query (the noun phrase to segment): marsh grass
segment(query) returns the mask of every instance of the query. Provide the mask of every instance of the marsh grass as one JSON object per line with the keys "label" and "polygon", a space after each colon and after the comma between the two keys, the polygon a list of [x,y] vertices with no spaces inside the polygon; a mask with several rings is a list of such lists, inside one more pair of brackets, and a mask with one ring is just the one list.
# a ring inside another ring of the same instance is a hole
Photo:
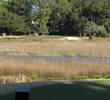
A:
{"label": "marsh grass", "polygon": [[[36,41],[31,40],[31,41],[27,39],[28,40],[19,39],[10,41],[8,40],[0,40],[0,52],[8,53],[8,55],[26,55],[31,54],[45,56],[86,56],[93,57],[91,56],[98,57],[110,57],[110,39],[102,39],[97,38],[99,39],[89,40],[76,41],[56,40],[34,40]],[[8,77],[7,79],[13,79],[7,76],[14,77],[19,77],[17,76],[22,75],[27,76],[29,80],[36,80],[31,77],[33,75],[37,76],[37,80],[43,80],[66,79],[74,79],[75,76],[84,76],[93,77],[99,75],[103,76],[104,75],[110,75],[110,63],[104,62],[106,63],[102,63],[78,62],[58,63],[60,62],[52,63],[51,63],[43,61],[38,61],[33,63],[25,62],[27,61],[20,62],[22,63],[9,59],[0,59],[0,76],[3,77]],[[27,81],[27,78],[24,80]],[[14,78],[12,78],[16,80],[15,81],[17,80]]]}
{"label": "marsh grass", "polygon": [[90,40],[74,41],[58,40],[50,40],[34,41],[15,41],[5,42],[1,42],[0,48],[0,52],[11,52],[12,56],[13,54],[15,55],[30,54],[34,54],[42,56],[86,56],[93,57],[91,56],[96,57],[110,57],[110,44],[109,40],[105,40],[99,39],[100,40],[96,39],[98,40],[94,40],[88,41]]}
{"label": "marsh grass", "polygon": [[[14,77],[16,76],[23,75],[31,79],[31,76],[34,81],[37,76],[37,80],[46,80],[50,79],[48,80],[69,79],[74,79],[75,76],[85,76],[92,77],[96,75],[109,75],[110,73],[110,63],[92,63],[86,62],[88,63],[84,62],[76,62],[60,63],[50,63],[43,61],[39,61],[34,63],[22,62],[20,63],[10,59],[6,60],[7,59],[0,59],[0,76],[14,76]],[[25,81],[27,81],[26,79]]]}

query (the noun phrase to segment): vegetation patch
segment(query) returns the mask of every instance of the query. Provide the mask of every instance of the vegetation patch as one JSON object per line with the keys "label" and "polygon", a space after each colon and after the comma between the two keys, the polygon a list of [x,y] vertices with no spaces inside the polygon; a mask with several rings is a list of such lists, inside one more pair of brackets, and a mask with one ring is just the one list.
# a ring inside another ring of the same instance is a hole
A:
{"label": "vegetation patch", "polygon": [[[70,62],[66,63],[62,62],[49,63],[44,61],[42,61],[31,63],[23,61],[20,63],[16,61],[9,59],[8,60],[4,59],[0,59],[0,70],[1,82],[10,82],[12,81],[13,83],[15,79],[15,82],[35,81],[44,80],[71,80],[75,79],[79,80],[84,79],[109,79],[110,75],[110,68],[109,70],[110,63],[99,63],[81,62]],[[10,79],[10,81],[8,80]],[[12,79],[14,80],[11,80]]]}
{"label": "vegetation patch", "polygon": [[34,40],[40,39],[38,40],[43,39],[59,39],[65,37],[63,36],[51,35],[45,35],[43,36],[25,36],[18,38],[21,39]]}
{"label": "vegetation patch", "polygon": [[50,40],[52,39],[48,40],[43,39],[41,40],[33,41],[21,39],[18,42],[17,40],[13,41],[5,41],[3,42],[2,40],[0,47],[0,52],[6,52],[14,54],[16,54],[16,53],[21,55],[24,54],[34,54],[42,56],[80,56],[97,57],[110,57],[110,45],[109,38],[103,39],[105,38],[99,38],[101,39],[95,38],[97,39],[90,40],[74,41],[58,40],[60,39]]}

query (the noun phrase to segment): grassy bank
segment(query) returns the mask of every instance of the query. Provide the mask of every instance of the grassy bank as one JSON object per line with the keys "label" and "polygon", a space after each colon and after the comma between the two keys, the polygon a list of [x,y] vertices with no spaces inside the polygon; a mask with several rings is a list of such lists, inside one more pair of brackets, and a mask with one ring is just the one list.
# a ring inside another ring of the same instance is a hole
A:
{"label": "grassy bank", "polygon": [[[22,62],[20,63],[13,60],[0,59],[0,81],[3,82],[11,82],[28,81],[45,80],[57,80],[77,79],[94,78],[102,78],[102,76],[107,75],[109,76],[106,78],[110,78],[110,63],[93,63],[87,62],[89,63],[83,62],[78,62],[60,63],[50,63],[43,61],[39,61],[34,63]],[[99,75],[101,76],[98,76]],[[86,76],[88,77],[85,77]]]}

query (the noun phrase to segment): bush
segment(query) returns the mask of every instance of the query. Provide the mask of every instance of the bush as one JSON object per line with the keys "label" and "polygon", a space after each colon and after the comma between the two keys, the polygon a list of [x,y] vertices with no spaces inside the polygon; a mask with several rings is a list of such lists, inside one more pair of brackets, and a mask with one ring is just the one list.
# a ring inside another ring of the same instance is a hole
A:
{"label": "bush", "polygon": [[29,81],[37,81],[39,78],[39,76],[34,74],[32,75],[27,77],[26,80]]}
{"label": "bush", "polygon": [[95,36],[101,36],[102,37],[107,36],[107,32],[104,26],[98,25],[93,22],[88,21],[85,26],[83,30],[83,34],[84,36],[88,36],[92,38]]}
{"label": "bush", "polygon": [[72,78],[75,79],[80,80],[84,79],[88,79],[88,76],[76,76]]}
{"label": "bush", "polygon": [[104,77],[100,75],[97,75],[93,78],[100,79]]}
{"label": "bush", "polygon": [[97,31],[96,36],[100,36],[104,37],[107,36],[107,32],[104,26],[102,26],[98,25],[97,27]]}
{"label": "bush", "polygon": [[104,78],[109,79],[110,79],[110,75],[105,75]]}
{"label": "bush", "polygon": [[44,24],[45,25],[40,25],[39,29],[39,33],[42,33],[44,35],[48,35],[48,30],[46,25]]}

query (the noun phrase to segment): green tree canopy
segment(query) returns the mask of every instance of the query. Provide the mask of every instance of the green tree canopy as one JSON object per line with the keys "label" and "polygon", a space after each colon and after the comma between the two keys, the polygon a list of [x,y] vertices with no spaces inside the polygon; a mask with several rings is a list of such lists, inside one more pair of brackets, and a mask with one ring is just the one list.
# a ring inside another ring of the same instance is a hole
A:
{"label": "green tree canopy", "polygon": [[[97,34],[94,36],[105,36],[105,33],[107,34],[106,36],[109,36],[110,32],[110,0],[0,0],[0,30],[3,31],[8,31],[10,32],[18,30],[24,33],[26,32],[31,33],[35,32],[33,31],[38,31],[39,33],[48,34],[67,35],[78,35],[83,36],[85,35],[85,31],[90,30],[91,30],[92,27]],[[32,21],[34,22],[34,26],[33,28]],[[99,30],[102,32],[97,32],[95,31]],[[97,27],[97,30],[95,30],[95,27]],[[89,23],[89,27],[88,25]],[[103,29],[103,33],[102,31]]]}

